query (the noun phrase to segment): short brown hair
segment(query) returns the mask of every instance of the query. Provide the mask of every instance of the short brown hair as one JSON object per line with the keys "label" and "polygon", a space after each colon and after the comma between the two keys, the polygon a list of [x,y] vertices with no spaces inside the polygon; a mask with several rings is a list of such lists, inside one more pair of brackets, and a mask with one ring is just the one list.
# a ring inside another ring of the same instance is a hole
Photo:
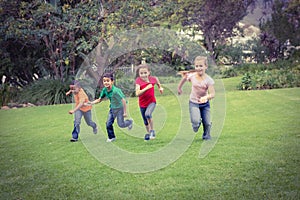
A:
{"label": "short brown hair", "polygon": [[104,78],[108,78],[112,81],[114,81],[114,78],[113,73],[104,73],[102,77]]}

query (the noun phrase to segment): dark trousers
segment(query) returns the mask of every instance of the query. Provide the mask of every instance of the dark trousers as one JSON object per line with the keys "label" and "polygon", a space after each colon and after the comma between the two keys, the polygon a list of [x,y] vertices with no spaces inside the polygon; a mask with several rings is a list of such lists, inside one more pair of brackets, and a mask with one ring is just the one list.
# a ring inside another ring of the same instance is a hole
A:
{"label": "dark trousers", "polygon": [[123,128],[128,127],[131,123],[131,121],[129,120],[124,120],[124,112],[123,108],[119,108],[117,109],[110,109],[109,111],[107,120],[106,125],[107,132],[109,140],[110,139],[115,138],[114,130],[113,125],[115,118],[117,118],[117,122],[119,127]]}

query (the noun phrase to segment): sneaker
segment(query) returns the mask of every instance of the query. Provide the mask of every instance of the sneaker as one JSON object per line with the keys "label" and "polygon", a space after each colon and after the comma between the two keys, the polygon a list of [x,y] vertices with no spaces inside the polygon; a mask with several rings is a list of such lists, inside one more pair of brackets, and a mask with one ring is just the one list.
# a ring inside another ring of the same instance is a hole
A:
{"label": "sneaker", "polygon": [[152,130],[150,132],[150,140],[155,139],[155,132],[156,131]]}
{"label": "sneaker", "polygon": [[70,142],[77,142],[79,140],[77,139],[72,138],[71,140],[70,138]]}
{"label": "sneaker", "polygon": [[113,138],[109,139],[109,137],[106,142],[113,142],[117,139],[115,138]]}
{"label": "sneaker", "polygon": [[96,134],[97,134],[98,130],[97,125],[94,129],[93,127],[93,133]]}
{"label": "sneaker", "polygon": [[128,120],[131,122],[129,126],[128,125],[128,130],[131,130],[133,126],[133,120],[132,119]]}
{"label": "sneaker", "polygon": [[199,127],[193,127],[193,130],[196,134],[198,131]]}
{"label": "sneaker", "polygon": [[204,136],[203,134],[202,139],[205,140],[210,140],[211,138],[211,136],[210,135],[206,135]]}
{"label": "sneaker", "polygon": [[150,140],[150,134],[146,133],[148,134],[145,134],[144,140],[146,141]]}

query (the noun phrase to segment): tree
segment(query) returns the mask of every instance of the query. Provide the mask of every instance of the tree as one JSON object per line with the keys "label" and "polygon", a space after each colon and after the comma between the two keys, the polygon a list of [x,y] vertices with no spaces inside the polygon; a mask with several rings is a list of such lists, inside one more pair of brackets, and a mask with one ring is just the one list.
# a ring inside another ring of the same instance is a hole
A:
{"label": "tree", "polygon": [[178,13],[179,19],[183,26],[198,32],[202,32],[204,39],[203,43],[214,59],[217,59],[218,53],[216,50],[217,46],[223,45],[227,38],[234,36],[234,28],[238,29],[237,24],[243,17],[247,15],[248,8],[254,4],[256,0],[204,0],[200,1],[192,0],[187,1],[180,1],[179,5],[179,9]]}
{"label": "tree", "polygon": [[[117,67],[126,63],[130,58],[137,57],[136,52],[128,52],[118,58],[110,57],[113,53],[115,46],[120,42],[125,42],[127,41],[122,41],[117,37],[117,33],[129,30],[154,26],[160,26],[161,22],[169,17],[174,12],[172,8],[173,4],[171,0],[163,1],[156,0],[148,1],[133,0],[129,1],[109,0],[111,1],[103,1],[99,11],[101,14],[101,30],[99,33],[99,37],[98,44],[96,48],[95,56],[96,60],[92,63],[89,62],[93,59],[86,59],[84,65],[91,66],[93,65],[97,67],[97,70],[92,70],[92,68],[88,68],[87,73],[98,83],[105,68],[110,65],[114,65],[113,69],[117,69]],[[138,42],[138,40],[134,40],[134,42]]]}
{"label": "tree", "polygon": [[299,24],[300,20],[300,8],[298,0],[276,0],[272,6],[272,11],[271,18],[266,20],[266,22],[262,22],[260,25],[262,32],[261,36],[261,40],[264,46],[266,46],[269,50],[268,56],[270,60],[274,60],[278,58],[283,57],[284,48],[286,48],[286,41],[290,42],[292,45],[297,46],[300,44],[300,34],[299,36],[300,28]]}
{"label": "tree", "polygon": [[[111,48],[112,44],[108,42],[112,35],[119,31],[135,28],[157,25],[172,12],[172,1],[157,1],[159,0],[145,1],[131,0],[130,2],[126,1],[112,0],[107,1],[91,0],[48,0],[49,4],[45,1],[35,0],[24,1],[20,0],[16,1],[3,0],[1,3],[2,11],[0,15],[1,21],[4,25],[1,29],[1,55],[2,61],[5,66],[1,71],[1,75],[7,75],[9,82],[15,81],[21,86],[29,83],[34,80],[34,73],[38,77],[42,77],[49,74],[51,78],[66,81],[70,75],[74,76],[82,61],[85,55],[92,51],[99,44],[98,52],[95,64],[98,70],[96,72],[87,72],[93,77],[97,79],[106,65],[112,62],[108,60],[103,48]],[[24,69],[27,78],[21,77],[25,74],[20,74],[20,69]],[[31,59],[29,63],[25,65],[24,56]],[[122,60],[127,60],[121,58],[117,64],[120,65]],[[28,53],[23,52],[26,48]],[[14,75],[10,72],[16,71]]]}
{"label": "tree", "polygon": [[6,82],[21,87],[34,81],[38,76],[43,75],[44,69],[39,66],[38,58],[43,56],[43,50],[44,46],[36,39],[34,34],[32,34],[32,30],[34,30],[33,21],[29,14],[34,10],[35,4],[31,4],[23,1],[9,1],[5,0],[0,2],[1,11],[0,14],[0,20],[2,25],[0,29],[0,44],[1,48],[0,55],[1,63],[0,78],[4,75],[6,76]]}

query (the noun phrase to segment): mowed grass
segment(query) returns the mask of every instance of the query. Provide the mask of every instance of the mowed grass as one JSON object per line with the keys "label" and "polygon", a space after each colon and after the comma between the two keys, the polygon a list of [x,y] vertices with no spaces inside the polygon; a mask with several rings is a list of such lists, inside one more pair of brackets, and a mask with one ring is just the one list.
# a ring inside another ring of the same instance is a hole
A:
{"label": "mowed grass", "polygon": [[[73,119],[67,112],[73,106],[69,105],[45,106],[5,111],[0,110],[0,162],[1,178],[0,183],[1,199],[300,199],[300,186],[299,182],[300,174],[300,88],[257,91],[237,91],[234,86],[238,82],[237,78],[223,80],[226,90],[226,118],[222,133],[212,151],[203,159],[199,158],[199,151],[202,143],[201,134],[197,135],[188,150],[175,162],[166,167],[156,171],[147,173],[132,173],[122,172],[111,168],[101,163],[91,155],[82,142],[70,143]],[[172,140],[177,129],[176,119],[176,102],[170,103],[174,98],[170,95],[161,96],[157,94],[157,100],[175,115],[168,114],[166,122],[154,141],[144,142],[142,138],[134,137],[126,134],[122,134],[121,130],[116,128],[117,140],[115,145],[130,151],[143,153],[161,148]],[[108,109],[108,101],[96,106],[96,115],[101,131],[104,127]],[[139,111],[131,108],[130,113],[137,124],[141,124]],[[130,100],[128,104],[136,105],[135,100]],[[106,141],[99,140],[99,145],[103,145]],[[156,112],[156,121],[161,120]],[[191,128],[187,123],[186,128]]]}

